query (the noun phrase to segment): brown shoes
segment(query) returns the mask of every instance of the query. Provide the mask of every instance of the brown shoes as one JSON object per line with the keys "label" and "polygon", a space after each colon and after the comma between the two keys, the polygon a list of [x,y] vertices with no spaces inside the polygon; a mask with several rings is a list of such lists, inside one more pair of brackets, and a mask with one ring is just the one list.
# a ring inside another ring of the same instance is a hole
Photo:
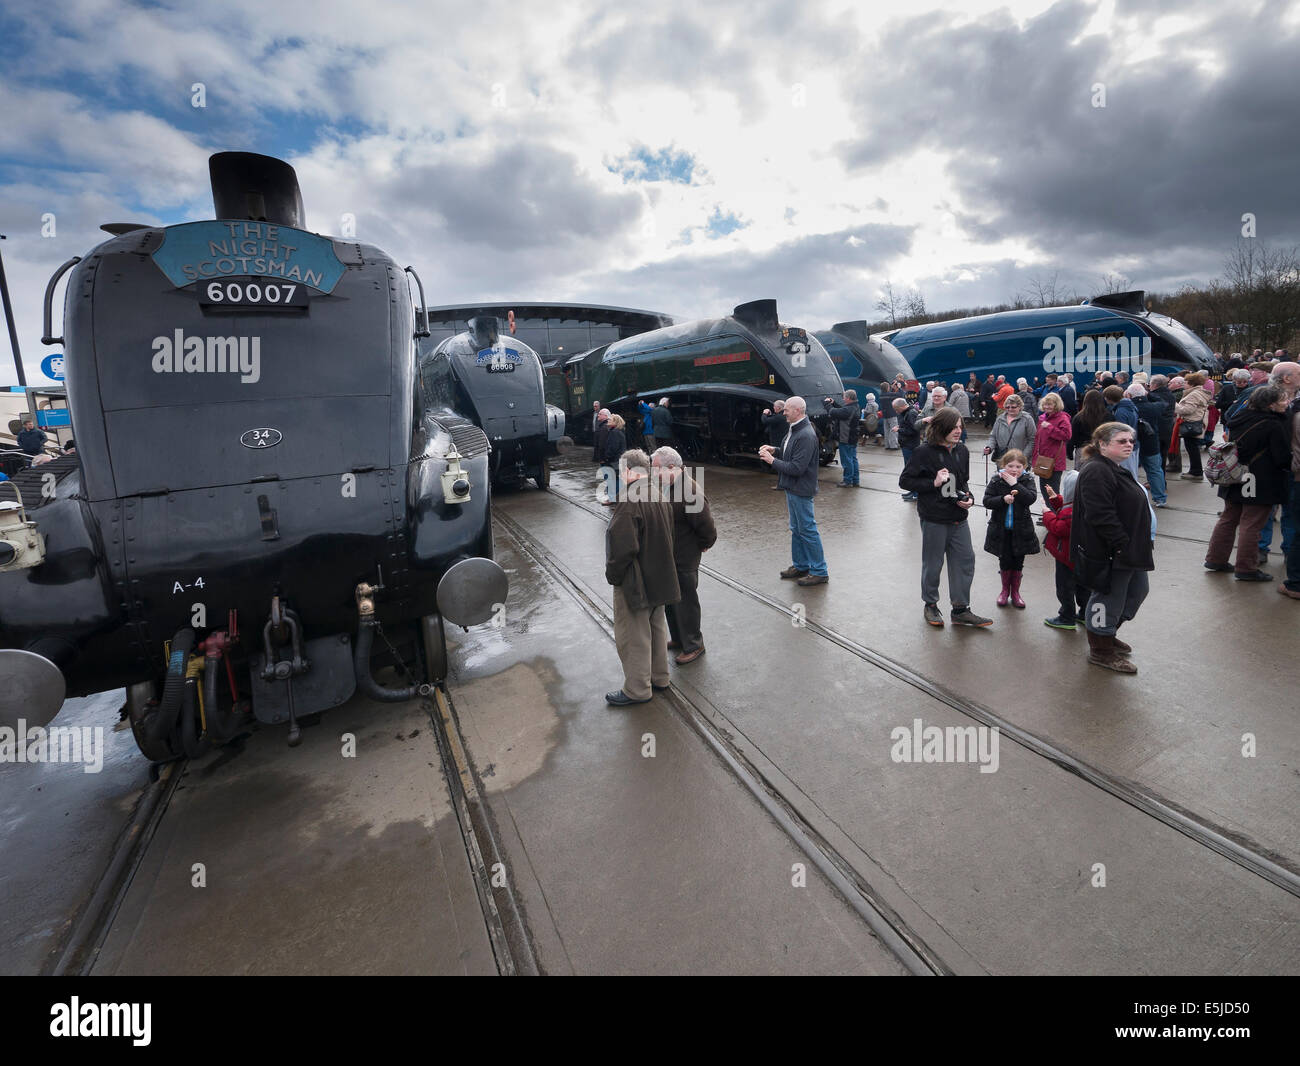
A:
{"label": "brown shoes", "polygon": [[692,651],[682,653],[675,658],[675,662],[679,665],[686,665],[693,662],[705,653],[705,648],[702,646]]}
{"label": "brown shoes", "polygon": [[815,576],[809,573],[797,579],[797,585],[805,587],[826,584],[829,580],[828,575]]}
{"label": "brown shoes", "polygon": [[1103,635],[1087,631],[1087,635],[1090,648],[1088,662],[1124,674],[1137,674],[1137,668],[1117,646],[1116,638],[1112,635]]}
{"label": "brown shoes", "polygon": [[807,576],[809,572],[792,565],[781,571],[780,576],[783,579],[798,579]]}

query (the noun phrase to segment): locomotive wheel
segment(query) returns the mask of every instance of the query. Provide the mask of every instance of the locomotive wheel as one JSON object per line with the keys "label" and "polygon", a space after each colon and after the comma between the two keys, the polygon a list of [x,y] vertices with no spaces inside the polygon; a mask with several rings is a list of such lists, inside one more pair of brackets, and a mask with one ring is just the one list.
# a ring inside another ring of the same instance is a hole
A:
{"label": "locomotive wheel", "polygon": [[176,760],[183,754],[178,748],[174,749],[170,742],[170,738],[157,743],[152,742],[146,735],[143,729],[143,723],[146,713],[153,708],[147,706],[149,700],[154,699],[158,693],[153,682],[147,681],[127,686],[127,707],[133,735],[138,748],[151,762],[160,764]]}
{"label": "locomotive wheel", "polygon": [[445,682],[448,671],[448,657],[442,615],[436,613],[422,617],[420,624],[425,664],[426,680],[433,685],[441,685]]}
{"label": "locomotive wheel", "polygon": [[539,468],[539,472],[533,479],[538,488],[543,491],[548,490],[550,479],[549,459],[544,457]]}

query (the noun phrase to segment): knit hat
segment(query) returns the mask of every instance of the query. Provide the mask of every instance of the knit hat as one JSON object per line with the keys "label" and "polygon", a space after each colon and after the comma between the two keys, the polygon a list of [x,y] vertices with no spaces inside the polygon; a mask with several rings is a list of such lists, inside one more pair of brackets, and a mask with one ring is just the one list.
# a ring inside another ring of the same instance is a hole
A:
{"label": "knit hat", "polygon": [[1068,471],[1063,475],[1062,482],[1061,494],[1065,504],[1072,504],[1078,475],[1078,471]]}

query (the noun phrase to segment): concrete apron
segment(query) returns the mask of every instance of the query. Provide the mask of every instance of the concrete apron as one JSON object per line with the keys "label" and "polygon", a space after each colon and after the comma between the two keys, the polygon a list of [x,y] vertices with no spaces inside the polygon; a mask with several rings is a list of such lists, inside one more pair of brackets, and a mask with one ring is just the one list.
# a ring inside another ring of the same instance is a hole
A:
{"label": "concrete apron", "polygon": [[[303,729],[301,747],[286,749],[284,727],[258,729],[241,747],[229,747],[190,764],[135,877],[93,972],[130,974],[489,974],[497,972],[465,850],[450,802],[425,701],[383,705],[356,697]],[[355,757],[344,757],[344,733],[355,736]],[[202,863],[202,888],[194,865]]]}
{"label": "concrete apron", "polygon": [[518,552],[510,535],[497,528],[497,557],[510,573],[511,591],[504,629],[484,627],[453,635],[451,694],[467,746],[482,783],[511,879],[525,913],[540,968],[547,973],[844,973],[901,974],[905,970],[757,802],[662,698],[630,708],[609,708],[602,697],[623,683],[612,641],[574,599]]}
{"label": "concrete apron", "polygon": [[[713,579],[700,582],[707,653],[696,665],[673,669],[711,702],[973,956],[994,972],[1283,972],[1295,964],[1300,906],[1293,896],[1010,741],[1001,745],[999,771],[981,774],[975,764],[899,764],[891,759],[891,730],[902,725],[972,725],[966,717]],[[1281,813],[1290,792],[1286,733],[1265,696],[1277,697],[1260,676],[1253,702],[1235,702],[1220,671],[1190,655],[1172,669],[1136,652],[1145,674],[1126,679],[1085,665],[1083,634],[1058,633],[1041,624],[1055,607],[1050,566],[1039,556],[1028,561],[1024,594],[1034,606],[1025,612],[993,608],[997,564],[980,552],[973,606],[998,616],[993,630],[932,630],[920,618],[916,515],[895,495],[826,487],[817,504],[832,575],[830,586],[802,591],[775,576],[789,561],[783,499],[756,473],[708,468],[704,478],[722,538],[705,563],[805,609],[807,614],[1070,747],[1092,763],[1147,783],[1213,820],[1250,827],[1255,840],[1287,839],[1296,829]],[[498,502],[603,598],[603,520],[540,493],[519,493]],[[1152,600],[1124,634],[1139,650],[1184,620],[1158,570]],[[1175,594],[1198,574],[1200,548],[1167,537],[1158,544],[1161,566],[1174,557]],[[1271,754],[1241,759],[1240,734],[1248,730],[1271,737]],[[588,471],[558,477],[561,491],[590,492]],[[586,651],[615,678],[618,660],[608,645]],[[1253,604],[1265,613],[1293,605],[1276,596]],[[1223,702],[1253,723],[1223,722]],[[1224,818],[1221,801],[1235,796],[1236,819]],[[1165,523],[1193,533],[1189,515]]]}

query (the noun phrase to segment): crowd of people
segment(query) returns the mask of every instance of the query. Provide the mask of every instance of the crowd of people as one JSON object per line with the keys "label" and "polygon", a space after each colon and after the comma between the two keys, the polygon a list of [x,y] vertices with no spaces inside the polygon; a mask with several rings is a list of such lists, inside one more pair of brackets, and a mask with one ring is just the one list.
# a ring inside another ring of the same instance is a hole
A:
{"label": "crowd of people", "polygon": [[[1021,588],[1025,558],[1044,550],[1054,559],[1058,610],[1044,624],[1060,630],[1086,629],[1089,662],[1123,674],[1138,672],[1118,631],[1137,614],[1149,591],[1158,509],[1167,505],[1167,476],[1213,481],[1223,502],[1203,563],[1208,571],[1234,572],[1238,581],[1266,582],[1274,514],[1279,517],[1287,572],[1278,592],[1300,601],[1300,546],[1293,534],[1300,507],[1300,366],[1279,352],[1277,359],[1238,366],[1222,359],[1222,387],[1206,374],[1101,373],[1080,392],[1069,373],[1049,374],[1042,384],[990,375],[984,383],[927,384],[923,394],[909,399],[901,376],[860,405],[853,389],[822,401],[839,448],[843,487],[859,486],[858,444],[867,438],[903,454],[902,497],[918,506],[923,621],[941,628],[940,583],[946,566],[951,623],[984,628],[994,624],[970,605],[976,558],[968,523],[973,506],[966,421],[983,417],[990,433],[982,454],[995,466],[980,501],[987,520],[983,551],[998,558],[1001,583],[997,606],[1025,609]],[[667,655],[674,647],[683,666],[704,653],[697,588],[700,557],[717,539],[707,501],[691,481],[702,507],[677,490],[691,480],[653,418],[659,409],[643,402],[645,450],[629,448],[620,417],[596,408],[596,462],[617,472],[605,477],[613,512],[606,577],[615,588],[616,639],[625,674],[624,687],[606,697],[611,704],[644,702],[668,683]],[[786,492],[792,562],[779,576],[805,586],[828,584],[829,572],[813,508],[818,486],[819,441],[802,397],[777,402],[761,416],[769,438],[758,455],[778,476],[774,491]],[[1046,538],[1040,545],[1031,508],[1041,497]]]}

